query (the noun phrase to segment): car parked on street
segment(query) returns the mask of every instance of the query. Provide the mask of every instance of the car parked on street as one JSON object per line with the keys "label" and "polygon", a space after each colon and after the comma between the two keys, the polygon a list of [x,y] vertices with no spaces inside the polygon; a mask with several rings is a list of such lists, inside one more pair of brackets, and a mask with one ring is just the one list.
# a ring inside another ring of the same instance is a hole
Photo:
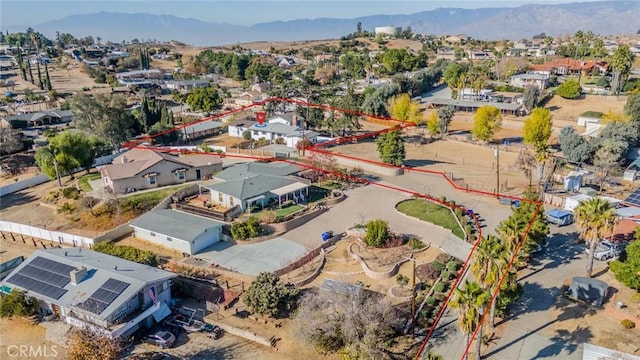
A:
{"label": "car parked on street", "polygon": [[158,330],[148,334],[144,337],[143,341],[157,346],[163,349],[172,347],[176,343],[176,338],[171,332],[163,330]]}
{"label": "car parked on street", "polygon": [[[618,256],[622,253],[626,247],[626,242],[614,243],[607,240],[602,240],[597,246],[594,252],[594,258],[601,261],[619,257]],[[588,256],[590,253],[590,249],[588,246],[585,250],[585,252]]]}

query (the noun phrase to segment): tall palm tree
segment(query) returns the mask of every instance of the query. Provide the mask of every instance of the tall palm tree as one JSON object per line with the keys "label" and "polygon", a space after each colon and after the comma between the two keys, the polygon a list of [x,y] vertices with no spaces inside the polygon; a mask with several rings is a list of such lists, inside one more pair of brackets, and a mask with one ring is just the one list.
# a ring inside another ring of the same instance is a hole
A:
{"label": "tall palm tree", "polygon": [[[491,291],[499,292],[498,283],[503,273],[506,269],[510,259],[510,253],[501,239],[493,235],[489,235],[481,240],[473,255],[474,261],[471,266],[471,270],[476,280],[485,288]],[[489,324],[492,332],[495,325],[495,311],[497,299],[490,305],[490,311]]]}
{"label": "tall palm tree", "polygon": [[[466,281],[464,287],[455,289],[455,298],[449,303],[452,308],[457,309],[458,315],[458,325],[460,329],[465,335],[465,341],[468,347],[471,339],[471,335],[479,326],[477,340],[476,351],[476,355],[475,359],[479,360],[482,340],[482,328],[480,323],[485,306],[491,295],[476,282],[472,282]],[[465,360],[468,360],[468,351],[465,355]]]}
{"label": "tall palm tree", "polygon": [[594,198],[584,202],[574,209],[574,213],[577,227],[579,232],[580,238],[583,239],[589,248],[589,256],[587,268],[587,272],[588,276],[592,276],[595,249],[603,236],[612,231],[617,222],[616,209],[612,207],[609,201],[601,198]]}
{"label": "tall palm tree", "polygon": [[510,216],[510,217],[502,221],[498,226],[496,230],[498,234],[504,242],[505,246],[510,254],[514,253],[517,246],[520,241],[522,236],[526,230],[528,224],[524,219],[518,216]]}

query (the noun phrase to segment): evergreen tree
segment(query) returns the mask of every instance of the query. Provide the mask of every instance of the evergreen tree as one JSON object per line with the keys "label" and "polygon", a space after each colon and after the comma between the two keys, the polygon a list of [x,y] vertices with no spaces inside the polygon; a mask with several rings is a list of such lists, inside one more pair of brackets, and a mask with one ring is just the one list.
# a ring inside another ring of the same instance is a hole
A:
{"label": "evergreen tree", "polygon": [[22,50],[20,46],[20,42],[17,42],[18,63],[18,65],[20,69],[20,74],[22,79],[26,81],[27,81],[27,79],[26,70],[24,66],[22,54]]}
{"label": "evergreen tree", "polygon": [[35,64],[37,64],[37,69],[38,81],[38,85],[40,89],[40,90],[44,90],[44,85],[43,83],[41,70],[39,65],[39,61]]}
{"label": "evergreen tree", "polygon": [[404,142],[398,130],[384,133],[379,136],[376,142],[378,151],[383,162],[390,165],[401,166],[406,156],[404,145]]}
{"label": "evergreen tree", "polygon": [[52,88],[51,82],[49,74],[48,67],[47,63],[45,63],[45,73],[46,87],[49,92],[50,90],[51,92]]}
{"label": "evergreen tree", "polygon": [[30,80],[31,83],[35,85],[35,83],[32,70],[31,63],[28,61],[27,60],[28,73]]}

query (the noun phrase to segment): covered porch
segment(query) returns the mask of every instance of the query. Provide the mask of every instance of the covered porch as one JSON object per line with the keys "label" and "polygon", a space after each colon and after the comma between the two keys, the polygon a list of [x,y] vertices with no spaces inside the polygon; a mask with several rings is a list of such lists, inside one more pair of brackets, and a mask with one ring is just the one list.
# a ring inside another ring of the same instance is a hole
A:
{"label": "covered porch", "polygon": [[282,208],[283,202],[287,202],[288,200],[292,200],[296,204],[302,203],[306,203],[308,198],[310,184],[301,182],[296,182],[291,184],[275,189],[269,192],[275,195],[278,201],[278,208]]}

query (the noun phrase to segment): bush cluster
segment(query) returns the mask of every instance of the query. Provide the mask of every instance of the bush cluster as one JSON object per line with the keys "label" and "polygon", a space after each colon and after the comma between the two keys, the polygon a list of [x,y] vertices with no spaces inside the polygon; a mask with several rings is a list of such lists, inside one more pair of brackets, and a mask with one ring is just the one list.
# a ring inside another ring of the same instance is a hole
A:
{"label": "bush cluster", "polygon": [[93,250],[95,251],[114,256],[153,267],[157,267],[159,262],[157,255],[149,251],[141,250],[131,246],[126,246],[116,245],[111,242],[102,242],[94,245]]}
{"label": "bush cluster", "polygon": [[232,224],[230,229],[231,235],[234,240],[247,240],[245,239],[259,236],[260,230],[259,222],[256,217],[252,216],[245,222],[237,222]]}

